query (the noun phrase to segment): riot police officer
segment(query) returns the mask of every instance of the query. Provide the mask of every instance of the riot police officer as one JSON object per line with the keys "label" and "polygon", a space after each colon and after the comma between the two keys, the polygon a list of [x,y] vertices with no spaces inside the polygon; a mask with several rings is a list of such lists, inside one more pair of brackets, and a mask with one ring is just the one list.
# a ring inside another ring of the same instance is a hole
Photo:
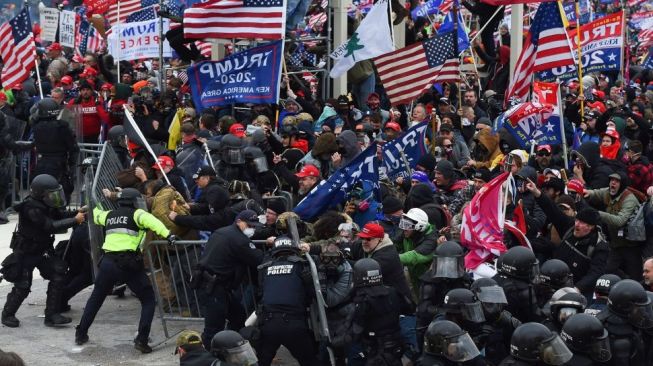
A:
{"label": "riot police officer", "polygon": [[[476,296],[470,289],[458,288],[449,291],[445,296],[444,301],[440,309],[440,313],[435,319],[444,319],[452,321],[459,325],[469,333],[477,347],[482,350],[485,346],[489,335],[493,333],[493,328],[485,323],[486,321],[482,305]],[[479,360],[475,360],[475,364],[486,364],[481,357]]]}
{"label": "riot police officer", "polygon": [[354,283],[353,300],[355,307],[352,324],[352,338],[354,342],[362,343],[366,360],[366,365],[386,365],[390,366],[401,365],[402,350],[400,332],[399,317],[410,305],[406,303],[393,287],[384,286],[380,265],[374,259],[365,258],[357,261],[354,265]]}
{"label": "riot police officer", "polygon": [[566,345],[555,332],[553,332],[543,325],[538,323],[531,322],[523,324],[516,329],[511,339],[510,350],[511,355],[502,361],[499,366],[552,365],[562,365],[571,360],[573,355]]}
{"label": "riot police officer", "polygon": [[573,287],[573,276],[570,272],[569,266],[564,262],[558,259],[551,259],[544,262],[540,268],[540,274],[536,277],[534,287],[539,307],[543,307],[548,302],[555,291],[564,287]]}
{"label": "riot police officer", "polygon": [[308,262],[300,256],[301,252],[294,242],[288,236],[280,236],[275,239],[271,254],[271,260],[259,265],[259,282],[262,294],[259,313],[260,341],[259,353],[261,366],[266,366],[270,365],[279,347],[283,344],[302,366],[318,365],[316,349],[312,333],[308,326],[308,314],[307,309],[315,294]]}
{"label": "riot police officer", "polygon": [[574,314],[565,323],[561,330],[560,335],[563,340],[568,347],[574,354],[573,358],[566,364],[570,366],[591,366],[598,362],[602,363],[610,360],[612,356],[609,342],[608,333],[598,319],[591,315],[587,314]]}
{"label": "riot police officer", "polygon": [[49,280],[46,303],[44,325],[53,326],[70,323],[71,319],[60,314],[60,309],[67,266],[64,261],[54,255],[53,243],[55,233],[64,231],[76,224],[82,223],[85,219],[84,212],[66,212],[62,210],[66,205],[63,189],[55,177],[46,174],[42,174],[35,177],[30,186],[30,195],[22,202],[13,207],[19,215],[19,222],[11,240],[12,260],[6,259],[3,263],[2,273],[7,281],[14,283],[12,290],[8,295],[2,314],[1,321],[5,326],[14,328],[19,326],[19,320],[14,316],[24,300],[29,294],[32,283],[32,275],[34,268],[38,268],[41,275],[44,279]]}
{"label": "riot police officer", "polygon": [[216,168],[218,176],[227,181],[240,180],[245,180],[245,169],[244,140],[232,134],[227,134],[222,139],[220,143],[220,160]]}
{"label": "riot police officer", "polygon": [[143,353],[150,353],[152,350],[148,344],[150,330],[155,308],[155,300],[153,290],[144,268],[143,259],[140,246],[148,229],[160,236],[168,239],[171,244],[176,239],[162,222],[146,211],[138,207],[144,205],[140,192],[133,188],[126,188],[118,194],[118,210],[105,211],[96,206],[93,211],[93,217],[94,223],[105,227],[105,239],[102,249],[105,253],[100,262],[93,291],[87,302],[75,334],[75,341],[79,346],[89,341],[87,332],[106,297],[111,291],[114,285],[119,282],[124,282],[138,298],[142,305],[137,337],[134,340],[135,348]]}
{"label": "riot police officer", "polygon": [[425,334],[423,347],[424,349],[422,356],[417,362],[417,366],[449,366],[458,365],[478,357],[480,353],[477,347],[467,332],[460,328],[456,323],[446,320],[435,320],[429,326]]}
{"label": "riot police officer", "polygon": [[538,260],[532,250],[522,246],[517,246],[510,249],[499,257],[497,263],[497,273],[493,278],[504,290],[508,303],[506,310],[522,321],[528,321],[539,320],[542,318],[541,311],[538,306],[534,290],[532,286],[532,282],[539,272]]}
{"label": "riot police officer", "polygon": [[508,356],[510,340],[515,329],[522,324],[520,320],[514,317],[511,313],[504,309],[508,303],[503,289],[493,279],[487,278],[479,278],[474,281],[469,289],[474,293],[481,303],[486,321],[485,325],[492,328],[487,333],[485,344],[485,358],[490,362],[495,365]]}
{"label": "riot police officer", "polygon": [[641,284],[633,280],[625,279],[614,284],[609,292],[607,309],[600,312],[597,316],[611,336],[610,341],[613,356],[608,365],[631,366],[644,364],[645,355],[641,330],[653,328],[653,311],[650,300]]}
{"label": "riot police officer", "polygon": [[619,276],[612,274],[605,274],[597,279],[594,290],[595,295],[593,300],[591,304],[585,309],[585,313],[587,313],[595,316],[599,313],[607,308],[608,302],[608,295],[610,290],[612,286],[621,280]]}
{"label": "riot police officer", "polygon": [[257,357],[249,342],[242,337],[239,333],[232,330],[223,330],[215,335],[211,341],[211,353],[220,360],[225,362],[213,363],[210,366],[257,366]]}
{"label": "riot police officer", "polygon": [[558,298],[550,300],[550,315],[545,324],[550,329],[559,333],[568,318],[576,314],[583,313],[587,305],[587,300],[583,295],[577,292],[570,292],[564,294]]}
{"label": "riot police officer", "polygon": [[420,279],[419,299],[416,316],[416,321],[417,345],[423,345],[424,333],[436,314],[438,307],[442,305],[445,296],[449,290],[457,288],[468,288],[472,281],[465,270],[464,263],[464,250],[457,242],[451,241],[446,241],[437,246],[433,259],[433,264],[430,269],[423,274]]}
{"label": "riot police officer", "polygon": [[77,162],[79,150],[74,134],[69,125],[65,122],[57,119],[61,109],[58,103],[51,98],[44,98],[35,106],[36,118],[38,121],[32,125],[34,140],[34,144],[38,155],[38,159],[34,174],[48,174],[56,178],[58,182],[61,182],[66,198],[69,199],[74,187],[73,169]]}
{"label": "riot police officer", "polygon": [[127,145],[127,138],[126,134],[122,125],[117,125],[110,128],[107,134],[107,139],[110,144],[113,148],[120,162],[123,169],[128,169],[131,163],[131,157]]}

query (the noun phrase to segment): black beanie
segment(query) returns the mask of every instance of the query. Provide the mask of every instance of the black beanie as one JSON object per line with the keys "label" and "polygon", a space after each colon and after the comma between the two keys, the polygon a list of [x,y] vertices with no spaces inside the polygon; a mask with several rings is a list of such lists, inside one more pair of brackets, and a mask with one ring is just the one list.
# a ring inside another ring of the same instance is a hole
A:
{"label": "black beanie", "polygon": [[427,154],[421,157],[417,163],[417,165],[418,165],[424,168],[428,172],[432,172],[435,168],[436,164],[436,160],[434,156],[429,153],[427,153]]}
{"label": "black beanie", "polygon": [[267,209],[269,209],[279,215],[285,212],[286,212],[286,207],[282,200],[276,199],[272,199],[267,201]]}
{"label": "black beanie", "polygon": [[588,207],[587,207],[578,212],[576,219],[585,223],[589,225],[599,225],[601,221],[600,215],[598,211],[592,208]]}
{"label": "black beanie", "polygon": [[440,173],[445,177],[443,178],[449,179],[453,177],[454,175],[454,167],[452,163],[448,160],[442,160],[438,162],[435,170]]}
{"label": "black beanie", "polygon": [[382,205],[383,213],[386,214],[390,214],[398,211],[402,209],[403,207],[401,200],[394,196],[388,196],[382,201]]}

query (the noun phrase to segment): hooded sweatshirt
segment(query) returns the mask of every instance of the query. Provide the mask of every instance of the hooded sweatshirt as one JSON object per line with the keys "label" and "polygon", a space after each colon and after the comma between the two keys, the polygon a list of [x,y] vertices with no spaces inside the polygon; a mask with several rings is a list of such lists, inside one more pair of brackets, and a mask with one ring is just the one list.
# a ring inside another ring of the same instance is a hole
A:
{"label": "hooded sweatshirt", "polygon": [[350,130],[346,130],[339,135],[336,140],[340,147],[339,151],[342,156],[342,161],[340,166],[345,166],[360,154],[361,150],[358,140],[355,133]]}
{"label": "hooded sweatshirt", "polygon": [[482,129],[478,134],[476,138],[480,144],[481,144],[486,148],[489,153],[489,158],[483,161],[477,160],[475,166],[476,170],[482,167],[485,167],[492,170],[500,164],[503,160],[504,156],[501,152],[499,146],[499,135],[495,133],[488,129]]}

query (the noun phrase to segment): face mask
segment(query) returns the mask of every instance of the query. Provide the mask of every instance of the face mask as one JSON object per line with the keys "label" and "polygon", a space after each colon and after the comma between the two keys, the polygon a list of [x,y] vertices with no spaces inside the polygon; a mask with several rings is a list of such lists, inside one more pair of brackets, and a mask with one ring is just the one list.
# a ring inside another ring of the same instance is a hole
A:
{"label": "face mask", "polygon": [[243,230],[243,234],[249,238],[250,238],[254,235],[255,231],[253,228],[249,228],[249,227]]}

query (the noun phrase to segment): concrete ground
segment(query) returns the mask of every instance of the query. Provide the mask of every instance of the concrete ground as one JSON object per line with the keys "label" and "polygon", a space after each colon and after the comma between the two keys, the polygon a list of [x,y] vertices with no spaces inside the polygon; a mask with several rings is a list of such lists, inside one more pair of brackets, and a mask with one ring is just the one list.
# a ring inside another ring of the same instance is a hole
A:
{"label": "concrete ground", "polygon": [[[166,340],[157,309],[152,326],[150,345],[155,349],[151,354],[142,354],[133,348],[132,340],[137,332],[137,326],[140,313],[140,302],[127,291],[127,296],[121,299],[111,296],[107,298],[89,331],[90,342],[81,347],[74,344],[75,325],[79,322],[87,299],[90,295],[92,287],[86,288],[69,302],[73,309],[65,315],[73,318],[73,323],[59,328],[51,328],[44,326],[43,322],[47,285],[35,269],[32,291],[19,310],[17,316],[21,323],[20,328],[10,328],[0,325],[0,350],[17,352],[28,365],[45,365],[49,366],[70,365],[125,365],[130,366],[145,365],[158,366],[179,364],[178,356],[174,355],[176,334],[183,329],[193,329],[201,331],[202,323],[193,322],[174,322],[169,328],[171,338]],[[11,252],[9,245],[11,236],[17,221],[17,215],[10,215],[10,223],[0,226],[0,262]],[[273,365],[298,365],[286,350],[281,348]],[[3,306],[7,295],[11,290],[13,284],[3,281],[0,285],[0,306]],[[67,239],[67,235],[57,235],[57,241]]]}

